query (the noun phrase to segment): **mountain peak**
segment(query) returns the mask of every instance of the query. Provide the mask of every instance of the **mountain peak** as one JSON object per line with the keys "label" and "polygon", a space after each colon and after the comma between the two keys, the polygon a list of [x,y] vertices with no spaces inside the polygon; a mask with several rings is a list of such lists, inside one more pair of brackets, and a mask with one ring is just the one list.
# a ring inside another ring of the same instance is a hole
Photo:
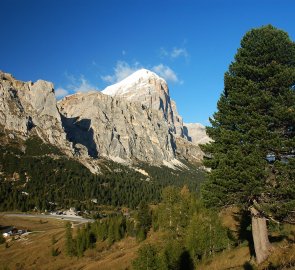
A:
{"label": "mountain peak", "polygon": [[150,70],[143,68],[141,69],[140,69],[136,71],[126,78],[126,79],[129,78],[135,78],[133,79],[140,78],[144,78],[155,77],[161,79],[158,75]]}
{"label": "mountain peak", "polygon": [[121,81],[113,85],[107,87],[101,92],[103,93],[112,96],[120,96],[125,95],[131,92],[135,92],[139,87],[141,88],[145,88],[149,86],[149,84],[154,84],[154,85],[158,82],[166,85],[166,81],[155,73],[147,69],[139,69]]}

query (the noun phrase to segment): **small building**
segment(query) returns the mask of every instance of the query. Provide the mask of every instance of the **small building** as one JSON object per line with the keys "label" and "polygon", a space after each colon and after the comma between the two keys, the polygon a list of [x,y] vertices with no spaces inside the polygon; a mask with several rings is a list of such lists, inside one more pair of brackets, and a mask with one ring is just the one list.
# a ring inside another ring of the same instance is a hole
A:
{"label": "small building", "polygon": [[27,232],[27,230],[24,230],[18,229],[14,227],[10,227],[12,226],[8,227],[3,230],[2,229],[2,233],[3,237],[8,238],[6,237],[13,236],[19,235],[19,236]]}
{"label": "small building", "polygon": [[6,226],[8,227],[3,228],[1,232],[2,232],[3,237],[7,237],[11,235],[12,235],[12,230],[15,228],[11,226]]}

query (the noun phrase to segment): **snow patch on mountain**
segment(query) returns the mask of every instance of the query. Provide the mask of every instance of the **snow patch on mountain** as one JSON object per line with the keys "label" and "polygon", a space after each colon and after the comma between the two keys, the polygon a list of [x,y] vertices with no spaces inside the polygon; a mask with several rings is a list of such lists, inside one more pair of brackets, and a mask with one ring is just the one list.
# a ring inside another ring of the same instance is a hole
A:
{"label": "snow patch on mountain", "polygon": [[160,77],[155,73],[149,70],[145,69],[140,69],[129,76],[123,80],[113,85],[111,85],[105,88],[102,92],[104,94],[112,96],[116,96],[125,95],[128,93],[133,92],[140,88],[146,88],[148,87],[150,83],[150,79],[160,80],[166,83],[164,79]]}

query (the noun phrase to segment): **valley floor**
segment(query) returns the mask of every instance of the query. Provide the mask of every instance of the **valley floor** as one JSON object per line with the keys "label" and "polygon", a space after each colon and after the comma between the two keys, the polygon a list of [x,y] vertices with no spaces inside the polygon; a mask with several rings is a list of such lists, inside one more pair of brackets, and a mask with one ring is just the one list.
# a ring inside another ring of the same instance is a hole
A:
{"label": "valley floor", "polygon": [[[2,226],[8,226],[12,225],[18,228],[25,228],[33,233],[23,236],[16,240],[13,240],[8,243],[8,248],[4,244],[0,245],[0,269],[49,269],[85,269],[89,270],[94,269],[117,269],[119,270],[128,268],[132,260],[135,258],[138,245],[134,238],[128,238],[109,247],[104,243],[97,245],[95,249],[89,250],[85,252],[85,256],[81,258],[71,258],[65,255],[64,246],[64,241],[65,225],[66,221],[47,218],[38,219],[34,217],[12,216],[0,215],[0,222]],[[53,257],[51,253],[53,247],[61,253],[57,256]],[[52,236],[58,241],[53,245],[52,242]]]}
{"label": "valley floor", "polygon": [[[65,269],[81,269],[90,270],[94,269],[105,270],[120,270],[131,269],[131,262],[136,257],[136,253],[140,245],[134,238],[127,238],[110,246],[106,242],[98,243],[94,249],[87,250],[82,258],[70,257],[65,255],[65,221],[63,220],[44,217],[40,218],[25,216],[8,215],[0,214],[0,222],[1,226],[14,226],[20,229],[26,229],[32,232],[28,235],[24,235],[15,240],[10,240],[7,245],[4,244],[0,245],[0,270],[25,269],[46,269],[50,270]],[[205,261],[198,265],[196,269],[209,270],[242,269],[293,269],[290,262],[295,261],[295,244],[283,240],[274,244],[275,250],[270,260],[273,267],[271,268],[264,266],[257,268],[253,267],[253,257],[251,261],[250,252],[248,246],[243,244],[233,249],[224,251]],[[151,233],[146,241],[155,244],[159,243],[160,236],[158,231],[157,233]],[[52,256],[52,249],[58,250],[58,256]],[[279,268],[275,266],[285,261],[285,266]],[[55,243],[51,243],[54,237]]]}

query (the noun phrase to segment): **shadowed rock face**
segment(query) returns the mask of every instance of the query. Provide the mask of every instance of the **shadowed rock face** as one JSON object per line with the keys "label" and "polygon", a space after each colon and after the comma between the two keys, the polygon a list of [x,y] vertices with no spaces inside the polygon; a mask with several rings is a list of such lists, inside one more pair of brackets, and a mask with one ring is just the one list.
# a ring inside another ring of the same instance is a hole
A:
{"label": "shadowed rock face", "polygon": [[[95,141],[94,140],[94,132],[92,128],[91,127],[91,120],[89,119],[85,119],[79,120],[79,117],[70,118],[64,117],[66,116],[61,115],[61,118],[64,129],[67,135],[67,139],[71,142],[76,146],[77,144],[84,145],[87,149],[87,153],[89,156],[94,158],[98,158],[98,153]],[[80,149],[77,149],[78,152],[81,152]]]}
{"label": "shadowed rock face", "polygon": [[186,137],[188,141],[192,142],[192,138],[189,134],[189,132],[187,126],[183,126],[183,131],[184,137]]}

